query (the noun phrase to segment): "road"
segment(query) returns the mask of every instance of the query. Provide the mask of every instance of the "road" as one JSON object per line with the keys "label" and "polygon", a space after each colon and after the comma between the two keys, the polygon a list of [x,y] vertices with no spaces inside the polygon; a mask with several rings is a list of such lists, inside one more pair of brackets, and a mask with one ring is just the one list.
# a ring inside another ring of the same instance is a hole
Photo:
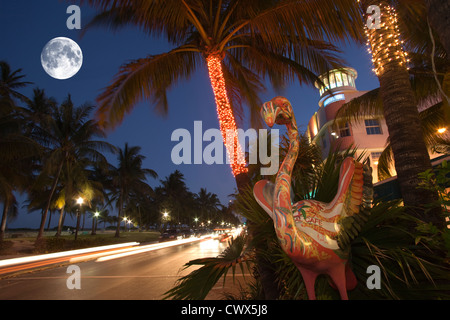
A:
{"label": "road", "polygon": [[[166,291],[173,287],[177,279],[196,269],[192,267],[185,270],[181,270],[184,264],[190,260],[205,257],[215,257],[226,248],[226,244],[217,240],[208,239],[201,241],[137,254],[112,260],[99,262],[95,260],[73,263],[65,263],[32,271],[22,272],[13,276],[9,275],[0,279],[0,300],[136,300],[160,300]],[[67,270],[70,265],[79,266],[80,276],[79,288],[68,288],[68,278],[72,276]],[[214,289],[212,289],[208,299],[221,299],[223,290],[222,280]],[[231,291],[234,287],[231,279],[226,281],[226,290]]]}

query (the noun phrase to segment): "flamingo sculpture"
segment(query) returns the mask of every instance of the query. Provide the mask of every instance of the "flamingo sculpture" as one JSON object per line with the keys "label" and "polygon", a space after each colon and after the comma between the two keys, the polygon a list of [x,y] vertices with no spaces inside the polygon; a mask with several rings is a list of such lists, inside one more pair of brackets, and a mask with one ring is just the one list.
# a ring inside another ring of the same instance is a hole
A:
{"label": "flamingo sculpture", "polygon": [[253,191],[256,200],[273,220],[274,226],[280,245],[300,271],[304,280],[309,299],[316,299],[314,287],[316,278],[320,274],[327,274],[331,278],[333,286],[338,289],[342,299],[348,300],[347,290],[353,289],[357,283],[356,279],[349,265],[350,247],[350,242],[357,234],[364,222],[371,206],[373,195],[372,178],[369,164],[362,164],[349,157],[344,160],[341,166],[338,190],[334,199],[329,203],[312,200],[304,200],[293,204],[291,190],[291,174],[299,152],[299,135],[291,104],[285,97],[275,97],[271,101],[264,103],[261,112],[266,124],[271,127],[275,124],[286,125],[290,142],[289,149],[276,177],[275,184],[265,180],[258,181],[255,185]]}

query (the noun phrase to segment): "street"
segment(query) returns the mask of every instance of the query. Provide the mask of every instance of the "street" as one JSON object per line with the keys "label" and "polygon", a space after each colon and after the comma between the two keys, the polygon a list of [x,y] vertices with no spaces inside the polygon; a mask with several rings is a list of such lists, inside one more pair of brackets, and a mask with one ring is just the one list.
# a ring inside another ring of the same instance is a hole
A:
{"label": "street", "polygon": [[[66,263],[45,267],[38,270],[22,272],[13,276],[3,276],[0,280],[0,300],[137,300],[161,300],[165,292],[172,288],[178,278],[196,269],[192,268],[181,270],[184,264],[190,260],[206,257],[214,257],[220,254],[226,247],[226,242],[221,242],[217,240],[206,239],[201,241],[140,253],[111,260],[98,262],[98,260],[81,261],[76,263]],[[222,279],[211,291],[207,299],[222,299],[222,292],[234,289],[232,277],[228,276],[224,290]],[[72,274],[68,268],[73,265],[78,266],[81,275],[78,290],[67,285]],[[237,281],[242,280],[243,276],[236,276]],[[250,278],[245,274],[245,278]]]}

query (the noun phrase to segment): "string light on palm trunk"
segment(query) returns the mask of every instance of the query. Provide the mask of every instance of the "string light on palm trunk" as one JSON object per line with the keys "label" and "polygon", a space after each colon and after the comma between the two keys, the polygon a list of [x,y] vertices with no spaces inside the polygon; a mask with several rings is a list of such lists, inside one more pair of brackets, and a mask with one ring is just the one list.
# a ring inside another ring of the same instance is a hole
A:
{"label": "string light on palm trunk", "polygon": [[245,164],[245,157],[239,142],[237,132],[237,128],[234,117],[228,97],[222,67],[222,57],[218,54],[211,54],[206,59],[211,83],[215,99],[221,133],[230,159],[230,163],[233,175],[235,176],[248,171]]}
{"label": "string light on palm trunk", "polygon": [[394,8],[388,5],[380,5],[381,11],[381,19],[380,28],[369,28],[365,25],[365,31],[367,38],[368,52],[372,54],[372,60],[374,67],[373,71],[378,76],[384,73],[388,64],[395,63],[400,66],[404,66],[408,69],[408,63],[409,61],[407,52],[404,51],[402,46],[403,42],[401,39],[398,24],[398,18]]}

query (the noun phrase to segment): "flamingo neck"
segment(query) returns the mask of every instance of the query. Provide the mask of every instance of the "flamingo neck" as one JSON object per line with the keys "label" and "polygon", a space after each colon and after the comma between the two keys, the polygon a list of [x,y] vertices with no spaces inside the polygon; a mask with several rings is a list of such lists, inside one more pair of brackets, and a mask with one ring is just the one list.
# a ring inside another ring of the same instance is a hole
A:
{"label": "flamingo neck", "polygon": [[291,123],[286,125],[290,142],[289,149],[276,177],[274,195],[274,200],[275,226],[278,228],[283,228],[294,225],[294,222],[292,214],[291,184],[291,177],[294,165],[296,161],[299,151],[299,135],[295,119],[292,115],[292,119]]}

